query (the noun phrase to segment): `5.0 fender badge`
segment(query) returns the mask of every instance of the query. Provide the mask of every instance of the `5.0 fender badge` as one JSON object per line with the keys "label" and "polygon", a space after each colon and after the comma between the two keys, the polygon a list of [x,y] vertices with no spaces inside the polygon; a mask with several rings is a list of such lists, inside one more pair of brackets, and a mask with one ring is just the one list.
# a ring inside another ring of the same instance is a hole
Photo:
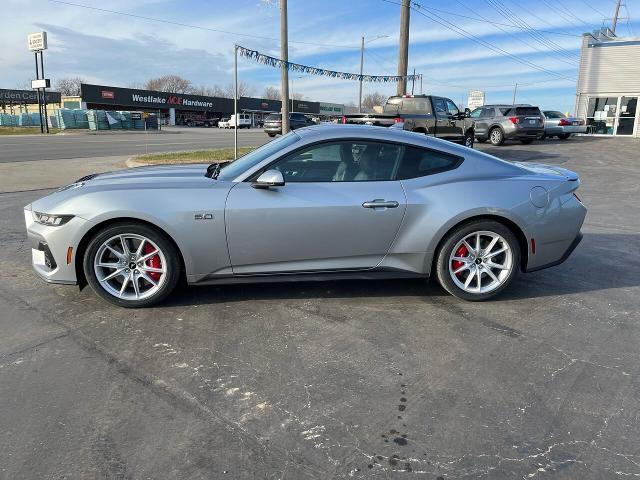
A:
{"label": "5.0 fender badge", "polygon": [[213,218],[213,214],[209,213],[198,213],[200,214],[195,214],[194,217],[195,220],[212,220]]}

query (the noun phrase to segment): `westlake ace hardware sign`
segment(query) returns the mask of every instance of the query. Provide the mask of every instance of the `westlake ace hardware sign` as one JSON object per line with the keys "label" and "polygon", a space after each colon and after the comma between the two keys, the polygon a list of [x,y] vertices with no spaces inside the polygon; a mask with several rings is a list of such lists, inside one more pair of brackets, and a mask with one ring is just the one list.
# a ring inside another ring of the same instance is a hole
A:
{"label": "westlake ace hardware sign", "polygon": [[217,104],[217,98],[194,95],[180,94],[134,89],[104,86],[87,84],[81,84],[81,91],[82,100],[88,104],[99,104],[110,105],[129,108],[150,108],[159,109],[174,108],[178,110],[189,110],[212,111],[220,108]]}

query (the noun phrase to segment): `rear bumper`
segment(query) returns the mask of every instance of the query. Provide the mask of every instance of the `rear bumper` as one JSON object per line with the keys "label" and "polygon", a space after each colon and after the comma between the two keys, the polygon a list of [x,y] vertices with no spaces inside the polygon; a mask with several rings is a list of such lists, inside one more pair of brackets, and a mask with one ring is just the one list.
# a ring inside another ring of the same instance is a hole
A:
{"label": "rear bumper", "polygon": [[581,241],[584,235],[580,232],[578,234],[565,251],[560,258],[552,262],[532,268],[529,268],[525,271],[528,273],[556,266],[566,261]]}
{"label": "rear bumper", "polygon": [[545,133],[548,135],[573,134],[574,133],[586,133],[587,129],[586,125],[573,125],[569,126],[551,126],[545,128]]}
{"label": "rear bumper", "polygon": [[527,130],[520,129],[516,129],[509,131],[505,131],[505,139],[534,139],[540,137],[544,132],[543,128],[538,129],[525,129]]}

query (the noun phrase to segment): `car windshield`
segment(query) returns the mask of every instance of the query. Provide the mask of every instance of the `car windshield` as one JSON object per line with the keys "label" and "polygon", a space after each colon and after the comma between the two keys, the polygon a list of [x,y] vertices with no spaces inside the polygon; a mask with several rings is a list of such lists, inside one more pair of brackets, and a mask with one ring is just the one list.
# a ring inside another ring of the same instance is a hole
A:
{"label": "car windshield", "polygon": [[232,180],[247,170],[258,164],[278,151],[287,147],[300,140],[300,138],[295,132],[291,132],[274,140],[243,156],[223,167],[218,176],[218,180]]}
{"label": "car windshield", "polygon": [[280,118],[280,114],[269,114],[265,119],[265,121],[279,121],[281,117]]}

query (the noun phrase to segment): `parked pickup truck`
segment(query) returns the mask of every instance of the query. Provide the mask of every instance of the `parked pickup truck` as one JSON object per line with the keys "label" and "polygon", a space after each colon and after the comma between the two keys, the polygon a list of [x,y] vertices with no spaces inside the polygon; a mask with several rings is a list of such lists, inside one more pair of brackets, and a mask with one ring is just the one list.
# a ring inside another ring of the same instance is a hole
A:
{"label": "parked pickup truck", "polygon": [[460,111],[453,101],[444,97],[421,95],[406,95],[404,96],[394,96],[389,98],[383,108],[383,113],[361,114],[351,114],[342,116],[342,124],[359,124],[389,127],[397,123],[402,123],[405,130],[422,133],[465,145],[472,148],[474,143],[474,122],[469,117],[470,110]]}

